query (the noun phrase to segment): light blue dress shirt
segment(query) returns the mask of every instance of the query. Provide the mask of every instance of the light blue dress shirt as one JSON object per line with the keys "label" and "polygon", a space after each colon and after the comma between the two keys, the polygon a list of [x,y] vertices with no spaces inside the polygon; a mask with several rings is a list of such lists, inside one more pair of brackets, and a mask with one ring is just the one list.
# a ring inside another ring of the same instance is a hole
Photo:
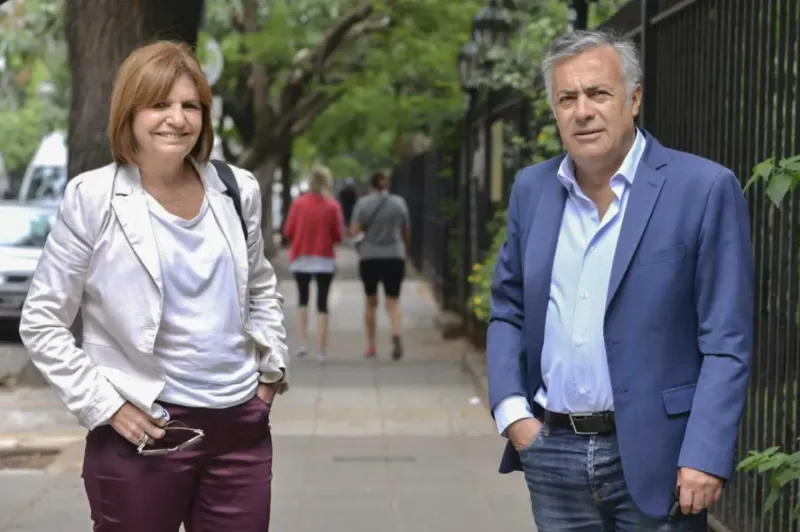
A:
{"label": "light blue dress shirt", "polygon": [[[568,191],[554,259],[541,360],[541,367],[544,385],[538,390],[534,398],[537,403],[551,411],[565,413],[588,413],[614,410],[604,339],[605,309],[612,264],[632,182],[645,148],[645,136],[637,131],[634,144],[610,182],[615,197],[601,220],[596,207],[576,183],[572,160],[568,156],[561,162],[557,177]],[[526,397],[515,395],[503,400],[494,410],[498,431],[505,435],[507,426],[520,419],[533,417]]]}

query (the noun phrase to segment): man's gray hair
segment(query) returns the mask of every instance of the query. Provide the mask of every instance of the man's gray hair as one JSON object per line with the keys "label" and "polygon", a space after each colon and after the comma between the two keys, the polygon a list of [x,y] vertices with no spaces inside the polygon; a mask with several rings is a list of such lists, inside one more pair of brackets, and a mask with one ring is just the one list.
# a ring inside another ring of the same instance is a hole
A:
{"label": "man's gray hair", "polygon": [[542,63],[542,72],[549,102],[553,107],[553,80],[555,67],[562,62],[594,48],[608,46],[614,49],[620,58],[622,73],[625,83],[628,101],[630,102],[634,89],[642,80],[642,69],[636,44],[631,40],[623,37],[615,32],[598,30],[587,31],[579,30],[580,31],[569,32],[557,38],[552,42]]}

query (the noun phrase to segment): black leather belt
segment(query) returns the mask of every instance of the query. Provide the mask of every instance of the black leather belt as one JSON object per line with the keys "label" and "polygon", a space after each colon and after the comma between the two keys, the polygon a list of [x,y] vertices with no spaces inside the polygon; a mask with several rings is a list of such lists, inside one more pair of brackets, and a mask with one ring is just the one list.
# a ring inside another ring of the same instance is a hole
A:
{"label": "black leather belt", "polygon": [[615,430],[615,419],[614,412],[605,412],[586,414],[570,414],[558,413],[545,410],[545,423],[552,427],[567,428],[571,428],[576,434],[583,435],[596,435],[613,433]]}

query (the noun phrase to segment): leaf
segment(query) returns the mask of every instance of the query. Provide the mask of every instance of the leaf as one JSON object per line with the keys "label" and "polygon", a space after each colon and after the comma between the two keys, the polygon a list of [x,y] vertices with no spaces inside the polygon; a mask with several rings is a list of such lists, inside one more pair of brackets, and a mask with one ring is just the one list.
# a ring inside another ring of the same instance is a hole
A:
{"label": "leaf", "polygon": [[780,160],[779,167],[784,170],[791,172],[800,172],[800,155]]}
{"label": "leaf", "polygon": [[777,473],[773,476],[773,480],[775,485],[780,488],[793,481],[800,479],[800,472],[794,468],[790,468],[783,471]]}
{"label": "leaf", "polygon": [[795,452],[793,453],[787,457],[787,463],[794,465],[800,465],[800,452]]}
{"label": "leaf", "polygon": [[748,189],[754,184],[758,181],[763,179],[761,175],[757,173],[754,173],[748,180],[745,184],[743,188],[743,192],[747,192]]}
{"label": "leaf", "polygon": [[749,450],[748,457],[742,460],[737,466],[737,470],[749,471],[757,467],[765,461],[769,459],[779,451],[781,447],[774,446],[762,451]]}
{"label": "leaf", "polygon": [[780,161],[779,165],[782,166],[788,165],[792,165],[800,163],[800,154],[799,154],[789,157],[788,157]]}
{"label": "leaf", "polygon": [[774,506],[779,499],[781,494],[781,490],[775,489],[773,488],[770,492],[766,499],[764,503],[764,513],[769,512]]}
{"label": "leaf", "polygon": [[784,172],[777,172],[769,178],[769,180],[766,191],[768,197],[776,207],[780,207],[780,205],[788,191],[792,188],[795,183],[791,176]]}
{"label": "leaf", "polygon": [[764,179],[769,179],[770,175],[774,168],[773,158],[768,158],[768,159],[757,164],[754,168],[754,173],[760,176]]}

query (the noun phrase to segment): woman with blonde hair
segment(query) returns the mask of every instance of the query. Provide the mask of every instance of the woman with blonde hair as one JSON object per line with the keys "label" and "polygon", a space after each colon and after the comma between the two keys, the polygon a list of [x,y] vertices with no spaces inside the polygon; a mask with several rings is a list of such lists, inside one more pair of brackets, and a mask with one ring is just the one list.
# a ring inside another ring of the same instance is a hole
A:
{"label": "woman with blonde hair", "polygon": [[326,358],[328,327],[328,297],[335,270],[335,247],[343,238],[343,217],[338,203],[331,197],[332,179],[330,170],[322,165],[311,170],[309,181],[309,192],[301,196],[292,203],[284,228],[284,235],[290,242],[290,268],[295,278],[298,292],[298,304],[297,317],[299,342],[298,355],[303,357],[307,352],[308,307],[311,279],[316,282],[316,295],[318,346],[318,359],[323,362]]}
{"label": "woman with blonde hair", "polygon": [[[282,304],[274,270],[265,258],[261,227],[262,205],[258,183],[248,171],[208,161],[213,143],[210,87],[188,45],[162,41],[136,49],[120,66],[113,90],[108,130],[114,163],[79,175],[68,183],[58,217],[42,252],[22,314],[20,334],[31,358],[72,413],[88,430],[82,475],[96,532],[177,532],[183,522],[187,532],[205,530],[268,531],[273,460],[269,416],[275,395],[288,387],[288,361]],[[83,346],[77,347],[70,328],[80,310],[83,324]]]}

